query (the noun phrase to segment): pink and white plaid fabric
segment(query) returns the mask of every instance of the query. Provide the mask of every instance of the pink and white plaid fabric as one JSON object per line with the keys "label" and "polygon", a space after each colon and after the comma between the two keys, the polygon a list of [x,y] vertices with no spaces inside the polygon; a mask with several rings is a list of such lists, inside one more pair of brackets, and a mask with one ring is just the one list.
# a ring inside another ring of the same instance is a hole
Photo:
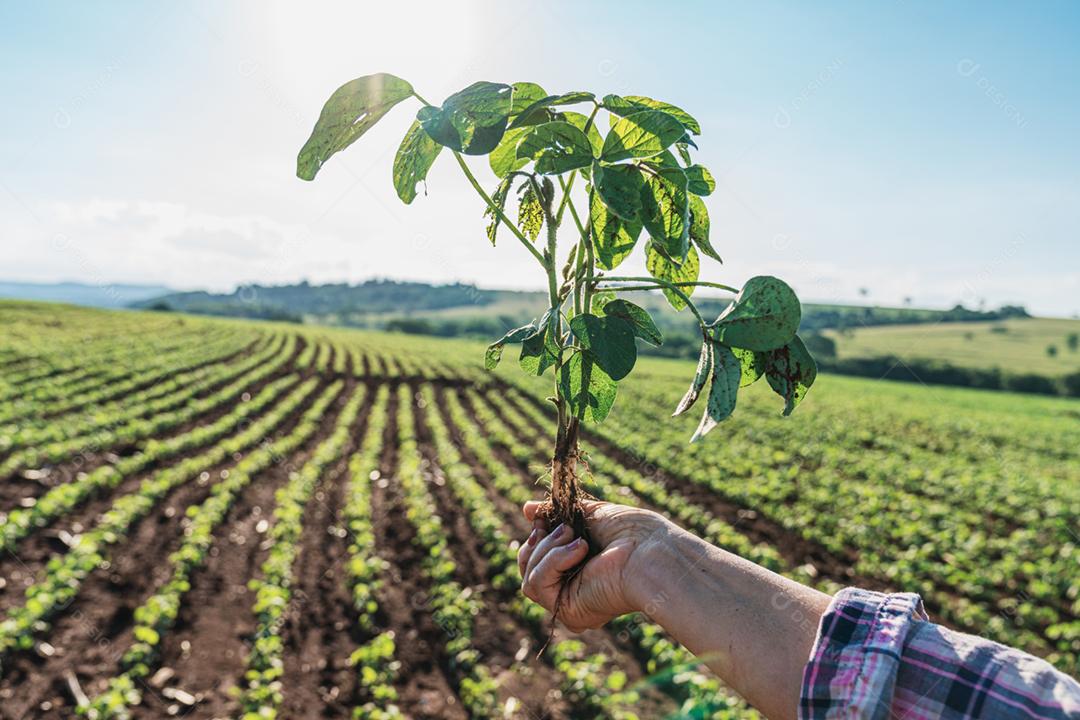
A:
{"label": "pink and white plaid fabric", "polygon": [[850,587],[837,594],[822,619],[810,659],[804,671],[799,714],[800,719],[863,718],[910,720],[926,718],[975,718],[986,719],[1013,718],[1080,719],[1080,684],[1041,659],[987,640],[948,629],[930,622],[918,595],[909,593],[883,594]]}

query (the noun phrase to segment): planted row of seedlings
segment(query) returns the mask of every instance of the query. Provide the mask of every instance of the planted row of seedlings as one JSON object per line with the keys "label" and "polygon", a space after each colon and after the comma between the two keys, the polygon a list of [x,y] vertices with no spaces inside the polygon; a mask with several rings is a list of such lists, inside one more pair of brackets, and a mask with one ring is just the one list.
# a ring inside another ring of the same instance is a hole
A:
{"label": "planted row of seedlings", "polygon": [[34,421],[12,429],[3,435],[8,446],[2,449],[8,451],[54,443],[85,435],[103,427],[115,427],[180,406],[203,391],[272,359],[280,351],[280,346],[272,345],[247,359],[238,363],[226,362],[171,376],[167,381],[128,395],[116,401],[81,412],[55,418]]}
{"label": "planted row of seedlings", "polygon": [[358,630],[369,638],[349,658],[357,674],[357,704],[353,711],[353,720],[390,720],[403,717],[397,704],[398,696],[394,683],[399,664],[394,658],[396,646],[394,631],[378,630],[378,594],[388,564],[375,553],[376,540],[373,520],[372,483],[378,474],[388,416],[389,386],[379,385],[374,402],[369,412],[365,432],[358,451],[350,458],[347,500],[343,510],[343,519],[349,536],[347,574]]}
{"label": "planted row of seedlings", "polygon": [[[493,508],[486,490],[463,459],[438,411],[438,401],[431,386],[425,384],[421,393],[426,411],[425,420],[431,431],[441,468],[455,497],[466,510],[472,528],[481,540],[483,552],[489,563],[489,575],[492,586],[498,591],[515,593],[522,582],[516,559],[517,544],[502,530],[506,519]],[[562,691],[574,707],[574,717],[625,719],[634,717],[632,708],[639,700],[638,693],[626,686],[626,674],[613,669],[609,658],[601,653],[585,654],[585,644],[569,638],[555,643],[551,647],[552,662],[560,677]],[[488,465],[475,451],[489,450],[486,440],[473,424],[460,422],[460,406],[451,407],[453,395],[448,395],[447,408],[467,447],[491,475],[494,486],[509,488],[511,479],[504,468],[487,453]],[[545,611],[538,605],[517,594],[511,605],[515,614],[541,636],[545,634]],[[522,502],[532,497],[518,478],[512,478],[513,501]]]}
{"label": "planted row of seedlings", "polygon": [[66,607],[77,594],[83,580],[107,559],[110,547],[123,540],[137,522],[143,518],[173,489],[192,480],[231,457],[263,442],[316,388],[318,381],[312,378],[300,386],[267,414],[210,448],[177,464],[156,472],[144,479],[136,491],[118,498],[92,529],[79,536],[68,552],[49,561],[42,579],[27,588],[25,604],[11,609],[0,625],[0,656],[14,649],[28,649],[33,646],[35,636],[48,629],[47,619],[55,612]]}
{"label": "planted row of seedlings", "polygon": [[[320,426],[325,412],[341,392],[342,382],[327,387],[288,435],[256,448],[229,470],[228,477],[214,485],[208,498],[200,504],[189,507],[187,513],[189,520],[181,546],[168,558],[174,570],[168,581],[135,610],[134,642],[121,657],[121,673],[109,680],[107,689],[80,707],[80,713],[96,720],[128,717],[130,707],[141,703],[145,680],[156,668],[161,639],[174,626],[185,595],[191,588],[192,574],[204,565],[214,541],[214,532],[225,519],[242,492],[260,473],[289,456],[314,435]],[[352,412],[351,423],[363,394],[356,394],[338,419],[339,430],[346,413]],[[275,512],[291,517],[291,511],[280,504],[290,500],[279,493],[279,504]],[[304,386],[313,390],[317,381],[310,379]],[[326,452],[324,442],[314,457]],[[276,541],[278,531],[271,531],[270,537]]]}
{"label": "planted row of seedlings", "polygon": [[[838,557],[850,557],[854,576],[882,586],[919,592],[937,617],[955,626],[1042,655],[1068,673],[1080,668],[1080,600],[1067,600],[1080,550],[1075,543],[1025,542],[1023,530],[989,538],[983,531],[988,520],[981,508],[965,508],[954,503],[930,502],[905,490],[893,479],[893,462],[885,452],[875,460],[885,474],[864,465],[860,480],[848,475],[860,462],[844,452],[828,452],[815,467],[750,437],[734,436],[721,463],[706,462],[701,447],[686,447],[668,427],[659,433],[636,419],[653,411],[619,413],[595,432],[633,455],[650,459],[662,471],[759,510],[802,540],[819,544]],[[1031,577],[987,571],[1001,583],[991,589],[969,580],[981,573],[989,557],[997,569],[1010,566],[1032,570]],[[799,457],[812,457],[819,444],[808,443]],[[852,501],[837,509],[834,498],[848,496]],[[845,437],[856,433],[844,426],[835,431]],[[846,440],[834,438],[828,446],[842,446]]]}
{"label": "planted row of seedlings", "polygon": [[270,553],[261,568],[261,576],[248,584],[257,596],[252,609],[257,619],[257,628],[247,663],[244,686],[238,696],[244,720],[275,717],[283,700],[280,679],[282,675],[284,646],[281,631],[292,597],[293,572],[299,552],[305,507],[330,466],[341,458],[350,440],[352,429],[366,395],[365,386],[360,385],[348,400],[337,420],[331,435],[318,446],[310,460],[297,472],[291,475],[287,484],[276,492],[276,503],[267,537]]}
{"label": "planted row of seedlings", "polygon": [[215,342],[228,336],[237,337],[242,333],[220,329],[212,329],[208,331],[150,335],[146,344],[134,346],[116,342],[116,336],[102,338],[95,342],[85,343],[66,335],[48,355],[39,356],[32,362],[17,370],[5,369],[0,386],[0,402],[16,396],[34,392],[38,388],[69,388],[94,379],[120,380],[130,374],[141,362],[183,351],[202,341]]}
{"label": "planted row of seedlings", "polygon": [[[638,654],[644,659],[647,672],[660,689],[681,703],[683,715],[691,717],[756,717],[755,713],[710,674],[700,669],[700,662],[690,653],[669,639],[660,627],[638,616],[631,615],[615,619],[613,626],[620,636],[635,646]],[[775,566],[779,559],[771,548],[753,544],[725,523],[664,489],[633,470],[609,468],[617,472],[621,483],[604,474],[591,472],[583,478],[587,489],[596,497],[636,506],[642,505],[641,495],[655,507],[677,518],[713,543],[761,563]],[[499,405],[505,422],[480,393],[471,392],[470,400],[483,429],[474,424],[455,397],[448,395],[447,408],[460,426],[475,429],[477,437],[484,440],[470,445],[483,455],[482,460],[500,473],[499,488],[515,485],[512,471],[501,465],[490,448],[491,442],[516,453],[516,459],[524,465],[541,463],[548,446],[542,440],[528,441],[535,433],[537,418],[519,416],[510,404]],[[560,658],[566,664],[577,658],[579,674],[592,678],[592,684],[602,681],[603,674],[585,672],[588,668],[601,664],[599,659],[586,656],[583,648],[569,642]],[[513,490],[516,503],[528,499],[528,494]],[[591,469],[595,470],[595,455],[589,455]],[[515,486],[523,488],[519,478]]]}
{"label": "planted row of seedlings", "polygon": [[[114,341],[112,348],[104,348],[97,352],[92,349],[74,345],[68,337],[57,344],[71,355],[77,353],[84,363],[62,371],[43,361],[37,362],[32,372],[6,367],[0,373],[0,415],[5,423],[12,419],[7,416],[21,405],[31,401],[42,404],[62,399],[67,395],[76,394],[91,388],[112,382],[122,382],[132,375],[136,367],[142,369],[140,364],[166,360],[185,351],[182,347],[164,347],[160,338],[152,338],[146,346],[129,349],[118,358]],[[229,338],[224,334],[215,337],[215,342],[222,342]],[[190,351],[190,337],[186,350]]]}
{"label": "planted row of seedlings", "polygon": [[422,471],[422,459],[415,431],[412,390],[407,384],[398,386],[397,440],[398,448],[398,476],[403,494],[406,516],[416,533],[414,541],[423,551],[422,571],[428,581],[429,593],[427,600],[435,622],[444,633],[446,654],[450,668],[456,679],[458,695],[466,711],[473,717],[491,717],[495,711],[496,685],[473,644],[474,618],[482,608],[476,593],[462,587],[455,577],[456,565],[448,543],[448,537],[437,512],[435,501],[428,489]]}
{"label": "planted row of seedlings", "polygon": [[[240,403],[234,410],[211,423],[198,426],[187,432],[162,440],[150,440],[135,454],[118,460],[114,465],[101,466],[69,482],[51,488],[30,507],[14,509],[5,515],[0,515],[0,550],[13,550],[21,539],[70,512],[93,495],[116,487],[126,479],[152,466],[213,443],[235,431],[239,426],[277,401],[286,390],[297,383],[298,375],[288,375],[271,382],[249,401]],[[236,388],[227,388],[222,391],[224,397],[232,397]]]}
{"label": "planted row of seedlings", "polygon": [[[124,443],[136,443],[191,421],[239,395],[248,386],[268,377],[283,368],[288,358],[289,345],[295,341],[291,335],[283,349],[265,351],[243,362],[223,367],[218,371],[167,396],[125,410],[111,417],[82,419],[67,430],[57,431],[67,438],[15,452],[0,464],[0,477],[5,477],[23,469],[61,462],[79,453],[105,450]],[[54,427],[65,427],[64,419],[57,419]],[[224,390],[214,391],[218,386],[231,382]],[[198,397],[210,390],[210,395]]]}
{"label": "planted row of seedlings", "polygon": [[[179,373],[191,371],[227,360],[237,355],[244,347],[239,341],[244,336],[226,335],[218,339],[183,348],[176,352],[129,359],[124,361],[138,370],[122,373],[120,377],[95,375],[82,382],[65,385],[53,382],[46,382],[19,394],[15,400],[0,404],[0,436],[12,432],[16,423],[22,422],[24,428],[26,415],[39,419],[33,425],[46,425],[55,416],[91,405],[122,399],[148,386]],[[261,342],[249,344],[253,351],[259,351]]]}

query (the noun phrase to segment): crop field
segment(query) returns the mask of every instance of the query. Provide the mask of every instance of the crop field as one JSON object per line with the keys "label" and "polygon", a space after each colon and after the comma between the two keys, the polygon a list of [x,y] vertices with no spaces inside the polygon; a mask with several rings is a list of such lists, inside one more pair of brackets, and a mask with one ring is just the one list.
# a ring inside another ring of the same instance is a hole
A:
{"label": "crop field", "polygon": [[[306,326],[207,319],[167,313],[108,312],[34,303],[0,302],[0,710],[0,718],[396,718],[582,718],[751,717],[756,715],[644,616],[628,616],[577,637],[558,631],[544,651],[550,619],[518,592],[517,543],[530,529],[518,508],[539,496],[553,429],[550,378],[527,379],[508,361],[495,374],[483,371],[481,344]],[[589,489],[595,496],[658,510],[722,547],[829,592],[846,585],[921,592],[934,619],[1035,652],[1076,677],[1080,672],[1080,401],[824,376],[794,417],[781,418],[768,388],[757,384],[739,395],[739,420],[688,446],[696,417],[656,422],[674,407],[694,370],[689,362],[642,359],[639,372],[647,379],[620,393],[609,419],[585,429]]]}
{"label": "crop field", "polygon": [[842,358],[893,355],[904,358],[944,361],[962,367],[989,369],[994,367],[1055,377],[1080,371],[1080,349],[1075,344],[1080,333],[1080,321],[1073,319],[1025,318],[1012,318],[993,322],[933,323],[859,328],[846,333],[828,332],[836,340],[838,357]]}

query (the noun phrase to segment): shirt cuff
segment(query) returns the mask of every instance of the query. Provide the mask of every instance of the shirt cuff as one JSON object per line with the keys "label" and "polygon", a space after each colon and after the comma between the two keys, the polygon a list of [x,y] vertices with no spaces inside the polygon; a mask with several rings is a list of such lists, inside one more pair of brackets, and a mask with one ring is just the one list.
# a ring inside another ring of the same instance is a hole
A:
{"label": "shirt cuff", "polygon": [[804,670],[798,718],[809,720],[842,717],[889,718],[896,678],[906,638],[914,622],[928,620],[919,595],[911,593],[884,594],[848,587],[836,594],[822,618],[810,658]]}

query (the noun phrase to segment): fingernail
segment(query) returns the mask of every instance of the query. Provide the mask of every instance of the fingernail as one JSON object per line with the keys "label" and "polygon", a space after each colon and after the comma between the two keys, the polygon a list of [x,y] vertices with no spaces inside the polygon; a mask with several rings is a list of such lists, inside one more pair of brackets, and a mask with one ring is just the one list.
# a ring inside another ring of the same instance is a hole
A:
{"label": "fingernail", "polygon": [[532,546],[537,542],[539,534],[539,529],[535,527],[529,536],[528,535],[527,541],[527,545]]}
{"label": "fingernail", "polygon": [[561,539],[565,534],[568,529],[564,523],[560,523],[553,532],[553,534],[557,539]]}
{"label": "fingernail", "polygon": [[579,537],[569,544],[569,549],[576,551],[582,547],[585,543],[584,539]]}

